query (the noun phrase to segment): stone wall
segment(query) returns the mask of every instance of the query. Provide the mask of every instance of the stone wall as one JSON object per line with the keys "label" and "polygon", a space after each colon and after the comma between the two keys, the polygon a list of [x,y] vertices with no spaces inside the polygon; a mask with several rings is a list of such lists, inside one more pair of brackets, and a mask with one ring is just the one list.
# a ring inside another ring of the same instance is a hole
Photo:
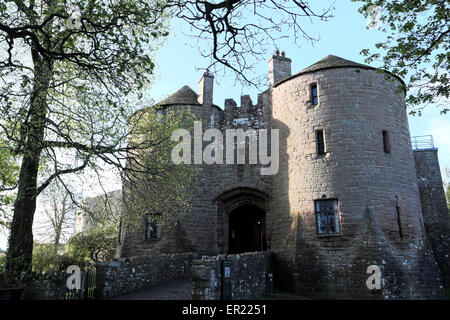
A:
{"label": "stone wall", "polygon": [[445,197],[440,168],[438,160],[438,149],[429,149],[425,150],[414,150],[414,157],[415,161],[423,216],[428,237],[441,273],[444,286],[450,288],[450,218]]}
{"label": "stone wall", "polygon": [[[121,257],[137,256],[150,254],[165,253],[198,252],[204,255],[215,255],[228,252],[228,229],[227,221],[229,212],[222,210],[223,201],[218,201],[219,197],[233,190],[247,190],[258,191],[267,198],[271,191],[271,175],[261,176],[260,171],[261,167],[268,167],[268,165],[254,165],[248,164],[248,147],[246,153],[246,164],[232,165],[222,164],[200,165],[197,179],[192,182],[197,184],[198,191],[192,200],[189,212],[178,212],[176,227],[169,225],[163,225],[161,231],[161,240],[146,240],[144,236],[144,225],[126,231]],[[213,106],[198,105],[171,106],[173,110],[189,109],[197,118],[202,120],[203,131],[211,127],[210,116],[215,111],[216,119],[213,126],[225,134],[225,129],[250,129],[267,128],[270,111],[268,96],[264,94],[260,94],[255,104],[249,96],[242,96],[239,105],[232,99],[226,99],[225,104],[225,110],[219,110]],[[266,216],[269,220],[268,204],[262,209],[266,211]],[[223,150],[224,160],[226,157],[226,150]],[[270,132],[267,144],[270,146]],[[204,147],[211,142],[204,142]],[[270,234],[267,241],[270,242]]]}
{"label": "stone wall", "polygon": [[[274,276],[278,276],[280,286],[306,296],[332,298],[388,298],[397,299],[442,297],[439,275],[432,253],[426,242],[426,236],[422,219],[421,206],[403,94],[396,91],[398,80],[372,70],[355,67],[327,69],[301,74],[272,88],[272,110],[271,127],[280,129],[280,169],[278,175],[273,176],[273,187],[271,213],[271,248],[276,258],[276,270]],[[318,235],[314,199],[337,199],[340,233],[328,235]],[[386,281],[383,290],[371,291],[365,286],[367,266],[373,264],[385,269]],[[315,130],[323,130],[326,155],[317,155]],[[309,89],[311,83],[317,83],[319,100],[317,105],[312,105]],[[390,150],[388,154],[383,147],[383,131],[388,131]]]}
{"label": "stone wall", "polygon": [[[180,105],[173,108],[188,108],[203,121],[204,130],[210,126],[210,116],[214,111],[221,117],[212,125],[222,131],[233,128],[280,129],[279,172],[272,176],[261,176],[260,171],[261,165],[240,164],[232,165],[218,164],[201,166],[198,182],[199,189],[190,206],[192,213],[180,217],[176,230],[163,229],[161,241],[145,241],[142,227],[126,240],[122,256],[142,255],[158,251],[168,253],[189,251],[211,256],[229,252],[230,227],[229,218],[235,208],[250,205],[265,210],[267,249],[274,253],[274,281],[283,289],[294,291],[305,296],[335,298],[438,298],[442,296],[439,271],[426,237],[419,191],[403,94],[396,91],[399,80],[367,68],[353,67],[338,67],[297,74],[259,94],[255,104],[248,96],[242,96],[239,104],[227,98],[223,112],[209,105]],[[323,198],[338,200],[340,233],[331,235],[318,235],[314,201]],[[365,282],[368,276],[365,269],[372,264],[378,265],[383,271],[385,283],[383,290],[375,292],[367,289]],[[207,258],[199,269],[204,283],[212,280],[211,270],[217,276],[217,263]],[[315,130],[323,130],[326,155],[317,155]],[[317,105],[311,104],[310,83],[317,83],[319,101]],[[387,131],[390,152],[386,152],[383,143],[383,131]],[[218,296],[215,290],[197,294],[208,299]],[[271,61],[272,74],[276,65]]]}
{"label": "stone wall", "polygon": [[266,292],[267,278],[268,273],[272,272],[272,253],[267,252],[255,252],[229,255],[205,256],[200,259],[193,260],[192,271],[192,282],[193,294],[192,298],[196,300],[221,300],[222,277],[221,266],[223,260],[228,259],[231,263],[231,287],[233,300],[261,298]]}
{"label": "stone wall", "polygon": [[201,257],[191,253],[179,253],[177,254],[159,254],[144,256],[121,258],[114,261],[97,265],[97,272],[96,281],[98,297],[101,299],[105,299],[118,296],[139,290],[156,286],[171,280],[191,277],[191,268],[192,260]]}
{"label": "stone wall", "polygon": [[38,272],[22,273],[21,278],[24,285],[24,290],[21,299],[26,300],[64,300],[66,295],[67,288],[66,283],[69,274],[64,271],[60,271],[56,272]]}

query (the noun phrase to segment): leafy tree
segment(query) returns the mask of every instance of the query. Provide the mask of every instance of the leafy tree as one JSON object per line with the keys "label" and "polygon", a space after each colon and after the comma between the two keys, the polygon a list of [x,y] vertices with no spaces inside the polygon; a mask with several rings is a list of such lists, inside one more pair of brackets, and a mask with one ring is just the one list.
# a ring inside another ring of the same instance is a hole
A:
{"label": "leafy tree", "polygon": [[14,158],[9,149],[1,145],[0,146],[0,226],[4,227],[8,227],[10,222],[10,218],[11,206],[14,202],[14,195],[12,192],[16,187],[18,175],[18,170],[19,168]]}
{"label": "leafy tree", "polygon": [[[81,259],[77,256],[73,256],[67,252],[58,253],[54,251],[54,244],[39,243],[35,243],[33,248],[32,269],[34,271],[42,272],[53,271],[65,271],[71,265],[77,265],[81,268],[85,268],[88,264],[85,259]],[[63,249],[62,245],[60,249]]]}
{"label": "leafy tree", "polygon": [[371,19],[376,12],[377,25],[385,32],[391,32],[385,42],[377,43],[375,47],[385,52],[379,53],[373,53],[366,49],[362,51],[368,63],[381,58],[384,64],[382,67],[407,80],[408,95],[406,101],[412,109],[411,114],[422,114],[420,105],[432,103],[441,109],[441,115],[449,111],[450,82],[449,77],[450,55],[450,2],[440,0],[351,0],[365,3],[358,11]]}
{"label": "leafy tree", "polygon": [[103,261],[108,261],[113,259],[115,250],[117,245],[117,234],[118,230],[116,225],[112,225],[105,227],[97,227],[92,229],[87,232],[82,232],[77,234],[70,238],[67,244],[67,254],[80,265],[93,264]]}
{"label": "leafy tree", "polygon": [[[167,34],[165,14],[160,10],[163,1],[32,1],[17,0],[0,3],[0,42],[1,48],[0,73],[1,89],[0,93],[1,137],[7,137],[7,150],[21,161],[13,219],[11,224],[7,262],[7,270],[14,275],[21,271],[30,269],[33,240],[32,231],[33,218],[36,207],[36,197],[52,182],[57,180],[67,189],[61,176],[82,171],[87,168],[97,168],[100,161],[122,169],[127,152],[133,152],[126,145],[127,138],[126,121],[135,110],[133,98],[140,95],[143,88],[149,84],[154,65],[150,54]],[[69,18],[74,13],[67,10],[70,3],[82,12],[82,19],[73,26],[68,24]],[[39,170],[44,161],[53,171],[44,177]]]}
{"label": "leafy tree", "polygon": [[66,236],[73,228],[75,213],[75,207],[71,201],[69,192],[63,188],[61,184],[55,181],[41,193],[45,216],[45,220],[37,227],[40,234],[42,236],[53,245],[54,254],[56,255],[61,243],[65,240],[67,240]]}
{"label": "leafy tree", "polygon": [[[0,267],[4,267],[6,260],[6,254],[3,252],[1,252],[0,255]],[[0,270],[0,271],[4,271],[2,270]]]}
{"label": "leafy tree", "polygon": [[[275,42],[284,26],[292,27],[295,36],[301,34],[311,41],[300,25],[301,17],[325,19],[329,18],[329,9],[317,14],[305,1],[287,1],[236,0],[218,1],[132,0],[8,0],[0,3],[0,129],[1,144],[20,166],[13,217],[10,228],[9,248],[7,256],[7,270],[13,277],[20,272],[31,268],[33,240],[32,228],[37,196],[53,182],[57,180],[73,197],[73,193],[64,181],[64,176],[91,169],[96,171],[105,165],[116,168],[130,184],[137,180],[129,177],[147,175],[152,180],[162,176],[169,190],[171,182],[176,182],[175,191],[183,187],[185,177],[180,166],[171,166],[156,155],[158,148],[167,142],[167,135],[151,134],[140,136],[144,139],[128,144],[129,136],[134,134],[133,123],[127,122],[138,108],[148,105],[143,98],[143,93],[150,83],[154,65],[152,54],[167,34],[167,18],[172,14],[190,24],[194,35],[205,38],[211,46],[204,53],[212,56],[212,65],[220,64],[232,69],[245,80],[249,81],[244,73],[250,66],[245,57],[264,52],[264,44]],[[142,150],[153,150],[149,159]],[[40,170],[43,166],[52,169],[50,173]]]}

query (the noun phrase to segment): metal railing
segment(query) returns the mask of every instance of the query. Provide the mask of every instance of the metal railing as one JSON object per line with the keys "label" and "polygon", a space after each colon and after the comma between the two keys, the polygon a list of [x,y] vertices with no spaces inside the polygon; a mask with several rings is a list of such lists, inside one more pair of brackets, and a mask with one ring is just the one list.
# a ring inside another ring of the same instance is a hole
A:
{"label": "metal railing", "polygon": [[431,135],[424,135],[422,136],[415,136],[411,137],[412,145],[412,149],[415,150],[433,149],[435,148],[434,145],[433,136]]}

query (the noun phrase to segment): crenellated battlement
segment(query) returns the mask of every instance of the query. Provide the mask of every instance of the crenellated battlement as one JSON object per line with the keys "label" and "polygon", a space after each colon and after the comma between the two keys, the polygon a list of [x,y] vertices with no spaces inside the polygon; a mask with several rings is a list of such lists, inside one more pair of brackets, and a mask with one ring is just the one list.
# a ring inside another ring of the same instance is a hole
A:
{"label": "crenellated battlement", "polygon": [[240,105],[239,107],[234,99],[226,99],[224,105],[225,108],[223,112],[224,114],[224,122],[223,126],[226,128],[245,127],[256,129],[265,127],[267,122],[267,110],[266,106],[261,103],[262,99],[258,96],[258,103],[254,104],[250,96],[248,95],[242,95],[240,99]]}

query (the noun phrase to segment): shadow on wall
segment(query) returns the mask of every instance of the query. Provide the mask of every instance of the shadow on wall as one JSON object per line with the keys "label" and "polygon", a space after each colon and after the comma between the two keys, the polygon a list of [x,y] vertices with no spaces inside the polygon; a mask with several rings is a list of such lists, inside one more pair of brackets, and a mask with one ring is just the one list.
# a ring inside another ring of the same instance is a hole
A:
{"label": "shadow on wall", "polygon": [[289,156],[287,152],[287,139],[291,133],[289,127],[282,122],[272,118],[270,127],[279,129],[279,170],[277,174],[272,177],[273,181],[273,188],[270,206],[269,236],[268,247],[273,251],[274,284],[279,291],[295,292],[295,276],[293,270],[295,270],[295,255],[298,219],[291,215],[291,211],[289,197]]}

